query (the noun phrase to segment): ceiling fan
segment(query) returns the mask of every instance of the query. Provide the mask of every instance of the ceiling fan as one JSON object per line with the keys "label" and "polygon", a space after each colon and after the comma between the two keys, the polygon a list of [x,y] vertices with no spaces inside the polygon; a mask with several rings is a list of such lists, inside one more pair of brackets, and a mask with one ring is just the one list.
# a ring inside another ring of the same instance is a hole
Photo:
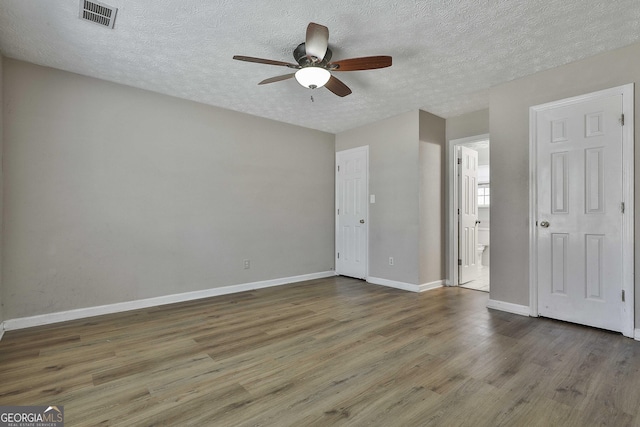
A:
{"label": "ceiling fan", "polygon": [[329,32],[327,27],[314,23],[309,23],[306,34],[306,40],[295,48],[293,55],[298,64],[295,64],[281,61],[234,55],[233,59],[242,61],[281,66],[299,70],[294,73],[287,74],[266,79],[257,84],[261,85],[286,80],[294,77],[302,86],[312,89],[324,86],[336,95],[343,97],[352,93],[351,89],[330,73],[334,72],[368,70],[388,67],[392,65],[392,56],[375,56],[346,59],[330,63],[332,52],[328,47]]}

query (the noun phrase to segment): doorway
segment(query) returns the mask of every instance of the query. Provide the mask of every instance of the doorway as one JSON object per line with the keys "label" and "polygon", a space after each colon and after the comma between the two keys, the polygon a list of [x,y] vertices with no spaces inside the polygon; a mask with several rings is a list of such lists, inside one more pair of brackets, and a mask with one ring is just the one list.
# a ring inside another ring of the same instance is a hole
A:
{"label": "doorway", "polygon": [[627,336],[633,336],[634,321],[633,244],[633,85],[627,85],[533,107],[530,111],[530,204],[531,208],[530,235],[530,281],[532,314],[620,332]]}
{"label": "doorway", "polygon": [[449,141],[447,154],[448,198],[448,213],[447,258],[449,285],[490,292],[490,196],[490,139],[488,134]]}

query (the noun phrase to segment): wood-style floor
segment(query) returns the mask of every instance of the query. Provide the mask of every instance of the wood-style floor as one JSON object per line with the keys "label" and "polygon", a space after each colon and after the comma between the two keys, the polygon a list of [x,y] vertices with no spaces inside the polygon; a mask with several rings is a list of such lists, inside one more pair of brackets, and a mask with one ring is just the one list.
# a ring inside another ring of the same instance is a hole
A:
{"label": "wood-style floor", "polygon": [[640,425],[640,343],[621,335],[546,319],[534,319],[486,309],[487,293],[457,288],[442,288],[418,294],[382,287],[346,278],[332,278],[18,331],[8,331],[0,343],[0,405],[64,405],[66,426],[298,426],[321,425],[423,426],[543,426]]}

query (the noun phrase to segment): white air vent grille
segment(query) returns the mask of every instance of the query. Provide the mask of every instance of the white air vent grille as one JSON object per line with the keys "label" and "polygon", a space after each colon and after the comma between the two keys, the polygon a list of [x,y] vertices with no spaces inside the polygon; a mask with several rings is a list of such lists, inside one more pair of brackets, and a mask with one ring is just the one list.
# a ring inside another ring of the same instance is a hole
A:
{"label": "white air vent grille", "polygon": [[93,1],[81,0],[80,3],[80,18],[113,29],[117,10],[118,9],[105,4]]}

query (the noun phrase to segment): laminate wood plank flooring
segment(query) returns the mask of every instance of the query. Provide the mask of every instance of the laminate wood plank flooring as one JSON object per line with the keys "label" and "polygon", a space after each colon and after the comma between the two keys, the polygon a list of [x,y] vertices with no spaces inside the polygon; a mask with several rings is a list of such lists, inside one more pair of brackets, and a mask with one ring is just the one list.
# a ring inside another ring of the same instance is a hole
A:
{"label": "laminate wood plank flooring", "polygon": [[534,319],[486,309],[489,294],[461,288],[441,288],[418,294],[369,284],[355,279],[337,277],[15,331],[7,331],[0,343],[0,405],[64,405],[67,426],[545,426],[640,425],[640,342],[606,331],[545,319]]}

